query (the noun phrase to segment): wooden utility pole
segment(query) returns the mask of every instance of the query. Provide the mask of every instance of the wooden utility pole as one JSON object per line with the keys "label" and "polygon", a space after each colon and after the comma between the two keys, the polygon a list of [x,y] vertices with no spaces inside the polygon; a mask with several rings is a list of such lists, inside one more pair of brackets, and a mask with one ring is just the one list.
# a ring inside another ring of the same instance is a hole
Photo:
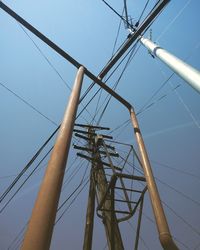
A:
{"label": "wooden utility pole", "polygon": [[[89,129],[88,135],[89,147],[88,149],[93,153],[91,153],[92,159],[92,165],[89,191],[87,212],[86,219],[85,234],[84,241],[84,245],[83,250],[91,250],[92,248],[93,221],[94,216],[95,200],[95,190],[99,201],[103,199],[107,192],[108,184],[105,173],[103,164],[101,160],[100,150],[99,149],[101,145],[101,136],[95,135],[94,130]],[[118,224],[113,206],[114,199],[111,194],[107,194],[106,199],[103,206],[102,213],[102,218],[105,229],[109,250],[122,250],[124,249],[122,240]]]}
{"label": "wooden utility pole", "polygon": [[[94,173],[94,169],[95,165],[93,160],[92,163],[90,174],[90,182],[88,199],[87,212],[86,217],[85,230],[84,239],[83,250],[91,250],[92,248],[93,230],[94,219],[95,201],[95,186]],[[89,150],[91,150],[92,154],[91,154],[93,158],[94,154],[94,151],[92,133],[93,131],[90,127],[88,130],[88,137],[89,141],[88,146],[89,144]],[[91,131],[91,135],[90,133]]]}

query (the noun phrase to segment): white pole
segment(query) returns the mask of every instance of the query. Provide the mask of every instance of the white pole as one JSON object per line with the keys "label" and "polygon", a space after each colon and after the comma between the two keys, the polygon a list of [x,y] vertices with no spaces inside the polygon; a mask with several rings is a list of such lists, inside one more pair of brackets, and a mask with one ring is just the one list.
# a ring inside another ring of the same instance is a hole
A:
{"label": "white pole", "polygon": [[194,68],[181,60],[164,49],[160,47],[148,39],[146,38],[141,37],[140,41],[151,53],[153,56],[157,57],[162,61],[177,74],[199,93],[200,93],[200,71]]}

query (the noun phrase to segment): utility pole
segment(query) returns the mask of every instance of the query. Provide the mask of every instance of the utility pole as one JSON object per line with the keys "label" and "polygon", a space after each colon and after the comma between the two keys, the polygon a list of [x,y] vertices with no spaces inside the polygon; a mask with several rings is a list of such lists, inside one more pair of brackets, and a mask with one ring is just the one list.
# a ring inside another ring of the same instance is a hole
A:
{"label": "utility pole", "polygon": [[[92,248],[93,230],[94,219],[95,201],[95,181],[94,177],[95,165],[94,161],[92,161],[90,175],[90,182],[88,200],[87,210],[85,228],[84,239],[83,250],[91,250]],[[94,131],[93,129],[89,128],[88,129],[88,135],[89,143],[88,141],[89,149],[91,151],[92,159],[94,156],[94,148],[92,134]]]}
{"label": "utility pole", "polygon": [[199,71],[190,65],[186,63],[172,54],[167,51],[151,41],[152,40],[146,39],[148,38],[141,37],[140,41],[142,45],[146,47],[150,52],[153,57],[157,57],[163,62],[177,74],[184,80],[199,93],[200,93],[200,71]]}
{"label": "utility pole", "polygon": [[[113,198],[111,194],[112,193],[110,193],[104,203],[102,214],[103,218],[103,222],[105,229],[108,242],[109,249],[114,250],[122,250],[124,249],[122,240],[119,228],[113,207],[112,200],[113,202]],[[99,198],[99,200],[102,200],[107,192],[108,184],[105,173],[103,165],[101,161],[101,157],[98,151],[98,148],[101,144],[101,137],[96,137],[96,152],[95,157],[97,162],[95,174],[95,178],[97,187],[97,194]]]}
{"label": "utility pole", "polygon": [[[79,153],[77,155],[87,159],[87,158],[92,162],[91,166],[90,183],[87,208],[86,221],[84,241],[83,248],[85,250],[92,250],[93,221],[94,217],[95,199],[95,192],[100,202],[105,196],[107,192],[108,187],[108,183],[104,169],[104,166],[101,160],[100,150],[101,142],[103,137],[96,134],[94,128],[91,127],[93,126],[89,126],[88,133],[88,148],[79,147],[75,145],[74,148],[91,152],[91,156],[90,158]],[[111,194],[112,193],[108,194],[103,206],[102,217],[103,224],[105,229],[108,246],[110,250],[122,250],[124,249],[122,240],[117,220],[113,206],[114,199],[111,199]],[[83,133],[84,131],[74,129],[76,132]],[[85,139],[84,136],[78,136]],[[87,127],[87,125],[84,126]]]}

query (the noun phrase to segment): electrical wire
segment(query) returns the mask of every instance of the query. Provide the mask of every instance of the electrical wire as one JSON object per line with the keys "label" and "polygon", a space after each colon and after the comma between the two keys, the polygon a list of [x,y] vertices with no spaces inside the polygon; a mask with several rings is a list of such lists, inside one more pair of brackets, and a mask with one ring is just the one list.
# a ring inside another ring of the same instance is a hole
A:
{"label": "electrical wire", "polygon": [[0,199],[0,204],[3,200],[8,194],[12,189],[14,186],[23,175],[29,168],[40,154],[48,143],[54,136],[57,132],[59,128],[58,126],[58,128],[54,130],[52,134],[50,136],[38,150],[28,163],[26,165],[17,176],[9,186],[4,192],[1,196]]}
{"label": "electrical wire", "polygon": [[[181,216],[173,209],[165,202],[162,199],[161,201],[163,204],[164,205],[173,213],[178,217],[176,218],[178,218],[183,221],[185,225],[186,224],[193,232],[199,236],[200,236],[200,232],[187,221]],[[135,167],[135,170],[140,173],[143,174],[143,171],[138,169],[138,168]],[[160,179],[154,176],[154,178],[160,182]],[[178,192],[181,196],[183,194],[180,194],[180,191]],[[128,162],[127,160],[127,164],[131,164]],[[186,198],[185,196],[184,194],[184,198]],[[120,156],[120,157],[124,158],[121,156]],[[143,186],[145,185],[143,184],[142,184]],[[169,187],[169,185],[166,186]]]}
{"label": "electrical wire", "polygon": [[[104,82],[106,83],[112,76],[123,62],[130,53],[131,53],[132,49],[131,47],[128,51],[117,65],[110,74],[105,80]],[[84,112],[85,108],[89,107],[88,106],[94,99],[101,89],[101,87],[98,88],[98,89],[90,99],[85,106],[79,113],[77,117],[77,118]],[[82,102],[87,95],[91,90],[94,86],[95,84],[94,82],[90,84],[90,85],[86,91],[80,99],[80,102]]]}
{"label": "electrical wire", "polygon": [[[10,248],[13,247],[14,243],[16,245],[20,244],[18,243],[23,241],[23,239],[21,239],[22,235],[22,234],[25,230],[28,224],[28,220],[23,227],[19,232],[12,242],[10,244],[8,248],[8,249],[12,249]],[[69,167],[65,172],[67,172],[67,170],[69,171],[75,163],[78,158],[77,156]],[[66,183],[65,184],[66,187],[69,183],[70,182]],[[85,172],[84,175],[82,179],[83,181],[85,174]],[[64,189],[62,189],[61,193],[62,193]],[[74,177],[73,175],[72,179]],[[71,176],[70,177],[71,179]],[[57,210],[58,212],[58,209]]]}
{"label": "electrical wire", "polygon": [[[121,17],[119,23],[116,36],[113,48],[112,53],[112,58],[115,53],[115,50],[119,36],[120,31],[122,22],[122,21]],[[123,8],[122,14],[123,16],[124,10]]]}
{"label": "electrical wire", "polygon": [[153,99],[164,87],[168,82],[175,74],[176,73],[173,73],[165,80],[164,81],[159,87],[151,96],[143,105],[139,110],[137,113],[138,114],[142,113],[143,111],[149,104]]}
{"label": "electrical wire", "polygon": [[11,93],[13,95],[20,100],[29,107],[37,113],[53,124],[54,126],[58,126],[58,124],[44,114],[40,111],[27,101],[23,98],[21,97],[12,90],[6,86],[6,85],[1,82],[0,81],[0,85],[5,89]]}
{"label": "electrical wire", "polygon": [[[177,88],[176,87],[174,91],[181,104],[182,104],[185,110],[189,115],[194,124],[196,125],[199,130],[200,126],[200,125],[190,109],[185,102],[178,91],[177,92]],[[166,75],[165,73],[160,66],[159,66],[157,61],[155,61],[157,66],[159,69],[162,75],[165,77]],[[173,87],[174,89],[172,82],[169,82],[169,83],[172,89]],[[189,57],[191,57],[191,52],[189,56],[187,56],[187,61]],[[196,46],[195,47],[196,49]]]}
{"label": "electrical wire", "polygon": [[168,165],[169,164],[165,164],[158,162],[156,159],[156,161],[151,159],[151,163],[152,162],[159,165],[160,166],[161,166],[176,172],[181,173],[194,178],[198,180],[200,180],[200,176],[197,175],[193,173],[187,172],[189,171],[183,171],[185,170],[175,168]]}
{"label": "electrical wire", "polygon": [[181,88],[181,84],[176,85],[178,86],[173,87],[170,91],[165,93],[160,97],[154,101],[153,101],[149,104],[145,106],[142,110],[139,111],[135,114],[138,116],[144,113],[144,112],[148,111],[155,105],[161,102],[162,100],[163,102],[163,99],[167,98],[170,94],[174,93],[180,86]]}
{"label": "electrical wire", "polygon": [[181,10],[177,13],[175,17],[171,20],[171,23],[170,21],[166,27],[165,25],[165,27],[162,31],[160,35],[159,35],[156,40],[158,43],[158,39],[159,41],[160,39],[174,23],[178,17],[182,14],[185,9],[190,3],[192,0],[188,0]]}
{"label": "electrical wire", "polygon": [[[37,44],[32,38],[23,26],[19,23],[18,24],[23,31],[31,41],[33,44],[37,49],[42,56],[47,62],[53,70],[54,72],[55,70],[55,72],[64,84],[68,89],[71,92],[72,89],[71,88],[68,84],[64,79],[62,76],[50,60],[41,49]],[[92,117],[92,116],[88,110],[86,109],[85,109],[88,114]],[[83,119],[85,119],[84,116]]]}
{"label": "electrical wire", "polygon": [[37,44],[32,38],[23,26],[19,23],[18,24],[19,26],[31,41],[33,44],[37,49],[42,56],[47,62],[53,70],[54,72],[55,70],[55,72],[61,80],[70,91],[71,93],[71,88],[68,84],[64,79],[56,68],[45,54]]}
{"label": "electrical wire", "polygon": [[89,176],[86,180],[85,184],[83,186],[78,193],[71,202],[68,206],[62,213],[58,218],[55,223],[55,226],[57,224],[68,210],[74,202],[75,202],[79,195],[85,188],[89,181]]}
{"label": "electrical wire", "polygon": [[101,1],[105,3],[104,4],[108,6],[108,8],[110,8],[118,17],[124,21],[124,23],[125,23],[129,26],[127,27],[131,27],[134,31],[136,27],[128,22],[128,20],[127,20],[121,15],[109,4],[104,0]]}
{"label": "electrical wire", "polygon": [[185,223],[196,235],[200,236],[200,232],[192,225],[181,216],[173,209],[165,202],[162,200],[162,202],[175,216],[176,214],[177,219],[178,217],[183,223],[184,221],[184,225]]}
{"label": "electrical wire", "polygon": [[137,22],[139,24],[146,9],[148,5],[150,0],[147,0],[147,1],[143,9],[143,11],[142,11],[140,16]]}
{"label": "electrical wire", "polygon": [[[134,53],[137,45],[137,43],[135,43],[132,48],[131,52],[125,65],[122,71],[115,84],[113,88],[111,89],[115,90],[116,90],[116,89],[126,70],[131,61],[131,57],[133,60],[133,53],[135,56],[138,51],[138,50],[137,48],[136,53]],[[99,118],[97,122],[97,124],[98,126],[100,122],[109,104],[111,100],[112,96],[108,94],[107,97],[109,97],[109,98]]]}
{"label": "electrical wire", "polygon": [[85,180],[84,179],[87,171],[88,169],[89,163],[89,161],[85,170],[82,178],[79,184],[78,185],[74,190],[67,198],[67,199],[64,200],[59,207],[58,206],[57,213],[61,208],[62,210],[62,208],[67,202],[74,194],[81,186],[84,182]]}
{"label": "electrical wire", "polygon": [[[154,175],[155,180],[156,180],[160,183],[172,190],[178,194],[192,202],[198,206],[200,206],[200,203],[197,201],[193,199],[184,193],[179,190],[178,190],[172,186],[162,180]],[[143,173],[143,171],[138,169],[139,168],[135,168],[135,170],[141,173],[142,175]],[[133,166],[131,164],[127,159],[127,163],[129,166]],[[119,157],[123,159],[125,162],[125,159],[121,156],[119,154]]]}
{"label": "electrical wire", "polygon": [[17,235],[13,240],[8,247],[8,250],[12,250],[10,249],[15,246],[12,245],[18,245],[19,241],[21,241],[21,238],[28,224],[28,222],[26,222],[26,223],[22,228]]}
{"label": "electrical wire", "polygon": [[[118,26],[118,27],[116,36],[112,52],[112,54],[111,58],[112,58],[115,52],[116,45],[118,40],[119,35],[122,22],[121,18]],[[100,93],[97,103],[95,113],[97,113],[98,107],[102,93],[103,89],[102,91],[102,87]],[[123,15],[124,10],[123,8],[122,15]]]}
{"label": "electrical wire", "polygon": [[0,215],[9,204],[12,200],[17,194],[25,184],[28,180],[34,173],[38,168],[43,161],[44,161],[51,151],[52,151],[53,147],[50,148],[50,149],[39,162],[36,166],[31,172],[25,179],[22,183],[14,193],[9,199],[3,206],[0,210]]}

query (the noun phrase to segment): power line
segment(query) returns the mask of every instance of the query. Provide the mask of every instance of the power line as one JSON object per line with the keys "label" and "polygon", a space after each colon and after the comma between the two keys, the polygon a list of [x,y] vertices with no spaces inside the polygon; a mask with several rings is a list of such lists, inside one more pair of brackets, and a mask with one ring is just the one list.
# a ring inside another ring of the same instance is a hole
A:
{"label": "power line", "polygon": [[[33,44],[37,49],[42,56],[47,62],[53,70],[54,72],[55,70],[55,72],[61,80],[70,91],[70,93],[72,89],[71,88],[68,84],[64,79],[62,76],[50,60],[41,49],[28,33],[24,27],[19,23],[18,24],[27,36],[31,41]],[[92,116],[88,110],[86,108],[87,113],[92,117]]]}
{"label": "power line", "polygon": [[9,186],[4,192],[1,196],[0,199],[0,204],[3,200],[8,194],[12,189],[14,186],[23,175],[26,172],[36,159],[41,153],[50,140],[52,139],[57,132],[60,127],[59,125],[57,128],[58,129],[55,129],[48,139],[45,142],[38,150],[28,163],[26,165],[17,176]]}
{"label": "power line", "polygon": [[14,239],[13,240],[8,247],[8,250],[9,250],[13,247],[15,247],[12,245],[18,245],[18,242],[21,241],[22,234],[23,234],[28,224],[28,220],[25,224]]}
{"label": "power line", "polygon": [[[25,184],[28,180],[34,173],[40,165],[46,158],[52,150],[53,148],[52,146],[50,149],[39,162],[36,166],[26,178],[14,193],[10,198],[4,205],[0,210],[0,212],[1,214],[4,210],[9,204],[12,200],[17,194]],[[12,190],[13,185],[11,188]]]}
{"label": "power line", "polygon": [[68,210],[74,202],[75,202],[79,195],[84,189],[88,183],[89,181],[89,176],[87,180],[81,189],[75,197],[68,206],[59,217],[56,221],[55,224],[57,224]]}
{"label": "power line", "polygon": [[[125,55],[117,65],[106,79],[104,82],[106,83],[111,77],[119,67],[129,54],[131,53],[132,49],[133,48],[130,48],[126,55]],[[90,99],[85,106],[79,113],[77,117],[78,118],[84,111],[88,106],[94,99],[101,89],[101,87],[98,88],[98,89]],[[86,91],[80,99],[80,103],[84,100],[87,95],[91,90],[94,86],[95,84],[93,81],[93,84],[92,82]]]}
{"label": "power line", "polygon": [[162,202],[175,216],[176,214],[176,218],[177,217],[183,222],[195,233],[196,233],[196,235],[200,236],[200,232],[188,222],[181,216],[173,209],[165,202],[162,200]]}
{"label": "power line", "polygon": [[135,26],[129,23],[128,20],[127,20],[121,15],[109,4],[104,0],[101,1],[105,3],[104,4],[108,6],[108,8],[109,8],[122,20],[130,27],[134,30],[135,30]]}
{"label": "power line", "polygon": [[58,124],[44,114],[36,108],[31,104],[17,94],[12,90],[6,86],[6,85],[1,82],[0,83],[1,86],[12,94],[28,106],[33,110],[39,114],[54,125],[54,126],[58,126]]}
{"label": "power line", "polygon": [[[70,195],[69,197],[68,195],[68,197],[59,207],[57,211],[59,211],[71,197],[80,187],[83,183],[84,181],[85,176],[88,169],[89,163],[88,161],[88,163],[85,170],[82,178],[79,184],[75,189]],[[72,179],[74,177],[73,175]]]}
{"label": "power line", "polygon": [[147,1],[140,16],[137,23],[139,24],[146,9],[148,5],[150,0],[147,0]]}
{"label": "power line", "polygon": [[[131,57],[133,60],[133,52],[135,56],[138,51],[138,48],[135,53],[135,51],[137,44],[136,42],[132,48],[132,50],[126,63],[120,75],[115,84],[113,88],[113,90],[117,90],[116,89],[123,75],[131,61]],[[106,104],[98,120],[97,124],[99,124],[108,106],[110,102],[112,97],[111,95],[106,95],[109,96],[110,96],[109,99]]]}
{"label": "power line", "polygon": [[83,160],[82,158],[82,162],[81,160],[74,170],[70,175],[70,176],[67,177],[62,186],[62,190],[66,189],[65,188],[72,180],[78,173],[83,166],[85,162]]}
{"label": "power line", "polygon": [[169,92],[165,93],[154,101],[147,105],[142,109],[137,112],[136,115],[138,116],[142,114],[147,111],[149,111],[150,107],[151,108],[156,104],[161,103],[159,102],[163,101],[163,99],[167,98],[171,93],[176,92],[176,90],[180,87],[182,86],[179,84],[177,85],[170,90]]}
{"label": "power line", "polygon": [[[197,201],[188,196],[179,190],[178,190],[172,186],[163,181],[159,178],[154,175],[155,180],[156,180],[167,187],[171,189],[175,192],[177,193],[183,197],[189,200],[198,206],[200,206],[200,203]],[[143,174],[143,171],[138,169],[138,168],[135,167],[135,170]],[[127,160],[127,164],[131,166],[132,166],[130,162]],[[122,156],[118,156],[121,158],[125,160]]]}
{"label": "power line", "polygon": [[24,27],[20,24],[18,22],[18,24],[20,27],[31,41],[37,49],[42,56],[47,62],[50,66],[55,72],[65,85],[70,91],[71,93],[71,88],[64,79],[61,75],[56,68],[49,59],[40,48],[37,44],[28,33]]}
{"label": "power line", "polygon": [[178,169],[170,166],[167,164],[161,163],[157,161],[153,160],[150,161],[152,162],[159,165],[160,166],[164,167],[173,171],[187,175],[197,179],[200,180],[200,177],[195,174],[191,173],[187,171],[181,170],[183,169]]}
{"label": "power line", "polygon": [[[22,239],[20,238],[24,236],[22,236],[22,234],[25,230],[28,224],[28,220],[23,227],[19,232],[12,242],[10,244],[8,248],[9,249],[14,246],[12,245],[15,244],[17,246],[19,243],[20,241],[20,245],[23,240],[23,237]],[[78,158],[79,157],[76,157],[68,169],[68,171],[70,170],[75,163]],[[67,185],[70,183],[68,182],[66,185]],[[63,192],[63,188],[62,191],[60,192]],[[72,179],[74,177],[73,175]],[[67,173],[67,170],[66,171]]]}
{"label": "power line", "polygon": [[[121,27],[122,22],[121,18],[119,23],[117,32],[114,44],[112,52],[112,58],[115,53],[115,50],[119,35]],[[124,10],[123,8],[122,15],[123,15]]]}
{"label": "power line", "polygon": [[138,114],[139,114],[144,111],[144,110],[146,107],[152,100],[161,90],[175,74],[176,73],[173,73],[165,80],[164,81],[161,85],[152,95],[143,105],[139,110],[137,113]]}
{"label": "power line", "polygon": [[158,43],[158,39],[159,41],[160,39],[167,31],[170,27],[176,20],[183,12],[185,9],[189,4],[192,0],[188,0],[184,6],[183,7],[171,21],[171,23],[170,21],[166,27],[165,27],[161,33],[157,38],[156,40]]}

